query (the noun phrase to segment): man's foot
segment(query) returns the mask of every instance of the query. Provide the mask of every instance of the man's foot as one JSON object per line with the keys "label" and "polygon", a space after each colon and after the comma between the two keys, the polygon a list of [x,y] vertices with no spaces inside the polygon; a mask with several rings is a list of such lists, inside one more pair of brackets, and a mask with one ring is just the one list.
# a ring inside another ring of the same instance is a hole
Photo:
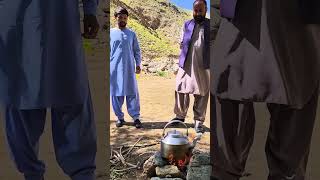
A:
{"label": "man's foot", "polygon": [[204,133],[204,131],[203,122],[201,121],[196,120],[195,122],[195,126],[194,126],[196,133]]}
{"label": "man's foot", "polygon": [[116,127],[122,127],[124,125],[125,121],[124,119],[118,119],[116,123]]}
{"label": "man's foot", "polygon": [[184,119],[183,119],[175,117],[176,118],[174,118],[170,121],[176,121],[177,120],[183,122],[186,120]]}
{"label": "man's foot", "polygon": [[[170,121],[178,121],[183,122],[186,120],[184,119],[183,119],[175,117],[176,118],[174,118]],[[179,122],[176,122],[172,123],[172,125],[176,126],[180,124]]]}
{"label": "man's foot", "polygon": [[142,124],[139,119],[137,119],[134,121],[134,125],[137,129],[142,128]]}

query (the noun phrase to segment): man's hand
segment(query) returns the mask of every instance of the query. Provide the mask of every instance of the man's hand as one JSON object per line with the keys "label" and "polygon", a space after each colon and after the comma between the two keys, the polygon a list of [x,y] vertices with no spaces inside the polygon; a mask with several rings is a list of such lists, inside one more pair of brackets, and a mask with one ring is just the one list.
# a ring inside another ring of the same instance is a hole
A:
{"label": "man's hand", "polygon": [[140,74],[141,70],[140,66],[136,66],[136,74]]}
{"label": "man's hand", "polygon": [[83,37],[88,39],[92,39],[96,38],[97,34],[99,30],[99,25],[97,19],[95,15],[84,15],[84,21],[83,19],[84,27],[84,33],[82,35]]}

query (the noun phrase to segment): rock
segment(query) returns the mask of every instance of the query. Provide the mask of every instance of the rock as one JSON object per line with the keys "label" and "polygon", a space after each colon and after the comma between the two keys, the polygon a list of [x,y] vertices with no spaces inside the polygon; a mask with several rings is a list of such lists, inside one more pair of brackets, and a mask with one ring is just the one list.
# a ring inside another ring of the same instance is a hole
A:
{"label": "rock", "polygon": [[157,177],[153,177],[149,180],[184,180],[180,178],[161,178]]}
{"label": "rock", "polygon": [[171,165],[165,165],[167,166],[160,167],[156,167],[156,174],[158,177],[162,177],[163,178],[168,176],[166,175],[169,175],[174,178],[179,177],[183,177],[183,175],[180,171],[177,166]]}
{"label": "rock", "polygon": [[156,72],[162,72],[162,68],[161,67],[157,67],[159,68],[156,68]]}
{"label": "rock", "polygon": [[162,167],[168,164],[168,162],[164,159],[162,157],[160,152],[158,151],[148,159],[145,162],[143,166],[143,176],[146,177],[151,177],[156,176],[156,168],[157,166]]}
{"label": "rock", "polygon": [[149,62],[147,63],[149,63],[149,67],[153,67],[157,66],[157,63],[153,61]]}
{"label": "rock", "polygon": [[159,68],[161,72],[162,71],[165,71],[167,68],[167,62],[166,64],[165,62],[161,64]]}
{"label": "rock", "polygon": [[185,179],[190,180],[210,180],[211,173],[212,171],[212,167],[209,165],[207,165],[205,166],[195,167],[191,167],[188,169],[187,178]]}
{"label": "rock", "polygon": [[161,22],[160,18],[157,18],[153,19],[150,23],[150,27],[154,30],[158,29],[161,24]]}
{"label": "rock", "polygon": [[148,74],[148,70],[145,68],[143,68],[142,71],[143,72],[146,74],[147,72]]}
{"label": "rock", "polygon": [[148,73],[166,72],[170,72],[169,73],[177,71],[179,67],[177,63],[176,64],[177,60],[173,58],[168,58],[155,60],[153,61],[149,59],[145,58],[142,62],[142,66],[146,68],[145,69],[144,71]]}
{"label": "rock", "polygon": [[162,166],[168,165],[168,162],[163,158],[162,157],[160,152],[156,152],[154,156],[155,156],[155,160],[154,158],[155,162],[155,166],[164,167]]}
{"label": "rock", "polygon": [[189,166],[190,167],[197,167],[205,165],[211,165],[210,160],[210,155],[206,153],[202,153],[198,154],[193,154],[193,155],[190,161]]}
{"label": "rock", "polygon": [[147,57],[142,57],[142,62],[148,62],[148,64],[151,60]]}
{"label": "rock", "polygon": [[149,180],[161,180],[162,178],[157,177],[153,177]]}
{"label": "rock", "polygon": [[148,158],[145,162],[143,166],[143,175],[147,177],[152,177],[156,175],[156,170],[155,172],[156,167],[155,162],[155,155],[151,156],[149,159]]}
{"label": "rock", "polygon": [[179,67],[179,65],[178,64],[174,64],[173,67],[173,71],[175,71],[173,72],[178,71]]}
{"label": "rock", "polygon": [[171,58],[168,60],[168,64],[174,65],[174,64],[178,62],[178,59]]}
{"label": "rock", "polygon": [[151,73],[156,73],[157,71],[157,69],[155,68],[148,68],[147,71]]}
{"label": "rock", "polygon": [[142,66],[149,66],[149,63],[145,61],[146,62],[142,62]]}

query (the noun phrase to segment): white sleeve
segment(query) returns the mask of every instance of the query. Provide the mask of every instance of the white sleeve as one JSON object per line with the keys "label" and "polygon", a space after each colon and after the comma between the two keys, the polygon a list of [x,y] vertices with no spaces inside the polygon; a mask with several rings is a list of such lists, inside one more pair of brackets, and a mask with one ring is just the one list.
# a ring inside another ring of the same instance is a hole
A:
{"label": "white sleeve", "polygon": [[180,43],[184,42],[183,41],[183,38],[185,30],[185,25],[184,25],[181,32],[180,37]]}

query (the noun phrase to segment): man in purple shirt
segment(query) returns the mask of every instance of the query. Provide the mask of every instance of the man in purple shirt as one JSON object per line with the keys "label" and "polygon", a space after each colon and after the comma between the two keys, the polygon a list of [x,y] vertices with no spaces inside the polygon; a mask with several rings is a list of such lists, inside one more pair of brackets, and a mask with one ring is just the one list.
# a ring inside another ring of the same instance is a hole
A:
{"label": "man in purple shirt", "polygon": [[184,122],[186,117],[190,101],[189,96],[190,94],[194,95],[195,100],[193,105],[194,121],[196,132],[200,133],[204,132],[203,124],[205,120],[207,106],[209,95],[209,73],[210,75],[209,68],[210,68],[209,61],[210,53],[209,55],[210,24],[209,19],[205,18],[207,10],[207,2],[204,0],[196,0],[193,5],[193,14],[194,18],[185,22],[183,29],[183,36],[181,42],[181,51],[179,61],[179,67],[176,78],[176,82],[175,103],[174,112],[176,116],[173,120],[176,120]]}

